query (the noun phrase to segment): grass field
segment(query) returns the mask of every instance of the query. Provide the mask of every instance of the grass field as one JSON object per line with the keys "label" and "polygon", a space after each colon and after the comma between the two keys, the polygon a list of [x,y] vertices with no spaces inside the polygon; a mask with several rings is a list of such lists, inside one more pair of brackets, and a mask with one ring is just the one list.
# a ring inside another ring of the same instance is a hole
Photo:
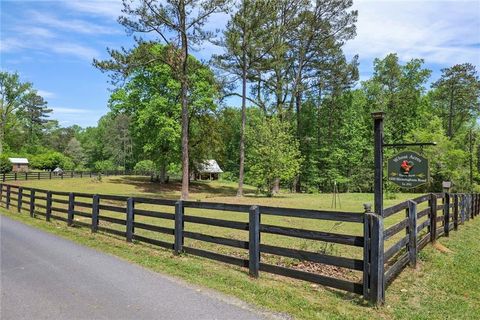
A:
{"label": "grass field", "polygon": [[[267,206],[357,212],[362,212],[364,203],[373,203],[373,194],[340,194],[341,208],[332,208],[332,194],[302,194],[282,193],[272,198],[255,195],[254,188],[246,186],[246,196],[242,198],[236,197],[236,183],[221,181],[198,181],[191,184],[191,200],[229,203],[254,204]],[[77,192],[174,199],[179,199],[181,185],[177,182],[165,185],[150,182],[148,177],[114,176],[116,177],[105,177],[100,181],[88,178],[78,179],[16,181],[18,185],[58,191],[68,191]],[[262,244],[271,245],[357,259],[363,259],[363,248],[346,245],[271,234],[262,234]],[[361,236],[363,235],[363,225],[359,223],[339,222],[266,215],[262,217],[262,224]],[[262,253],[261,258],[265,262],[302,270],[314,268],[315,272],[357,282],[361,281],[362,273],[348,269],[317,264],[305,264],[298,260]],[[237,240],[248,241],[248,231],[190,223],[184,224],[187,231]],[[185,238],[185,245],[192,247],[237,257],[248,259],[248,250],[236,248]],[[248,214],[244,213],[187,208],[185,215],[198,216],[242,222],[248,222]],[[149,217],[137,216],[134,221],[165,228],[173,229],[174,221]],[[135,234],[153,239],[173,243],[173,235],[166,234],[135,228]],[[145,204],[137,204],[136,209],[152,210],[174,214],[174,207]],[[416,196],[412,194],[398,194],[396,199],[384,201],[386,207]],[[100,215],[114,218],[125,219],[125,214],[102,210]],[[102,221],[99,225],[121,231],[125,231],[125,226]],[[386,225],[392,224],[400,220],[403,216],[397,215],[386,220]],[[125,202],[106,201],[102,203],[125,207]],[[387,246],[399,240],[404,235],[399,234],[388,241]],[[90,219],[77,216],[76,220],[90,224]],[[84,208],[75,209],[89,213],[92,209]],[[91,202],[91,199],[79,198],[76,201]],[[66,204],[55,204],[56,207],[66,208]],[[45,204],[40,199],[37,204]],[[57,198],[66,200],[66,196]]]}
{"label": "grass field", "polygon": [[1,214],[46,231],[159,272],[164,272],[183,279],[188,282],[211,288],[242,299],[252,304],[275,312],[288,314],[297,319],[477,319],[480,312],[480,276],[480,242],[478,238],[480,231],[480,219],[476,219],[460,227],[459,231],[451,233],[450,238],[440,238],[436,247],[429,245],[421,252],[417,269],[407,268],[387,290],[385,306],[372,307],[365,304],[358,296],[291,279],[263,273],[259,279],[253,280],[247,276],[247,270],[188,255],[176,256],[169,251],[142,244],[130,244],[125,242],[123,238],[98,233],[93,235],[87,228],[67,227],[65,223],[56,221],[48,223],[38,218],[32,219],[26,214],[19,214],[0,209]]}

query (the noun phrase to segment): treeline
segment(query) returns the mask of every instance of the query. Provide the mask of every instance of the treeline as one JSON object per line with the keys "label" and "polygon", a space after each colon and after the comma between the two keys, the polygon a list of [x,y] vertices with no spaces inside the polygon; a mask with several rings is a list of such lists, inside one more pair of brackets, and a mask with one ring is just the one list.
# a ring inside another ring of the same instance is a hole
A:
{"label": "treeline", "polygon": [[[74,131],[78,161],[74,164],[92,168],[116,167],[156,171],[161,182],[166,182],[171,174],[182,174],[182,197],[187,199],[189,178],[197,165],[206,159],[215,159],[225,172],[223,178],[238,181],[238,195],[243,195],[243,182],[256,186],[260,192],[272,195],[282,187],[298,192],[330,192],[336,182],[342,192],[372,192],[373,170],[372,111],[386,111],[385,137],[386,143],[425,142],[436,141],[437,147],[413,148],[430,159],[430,184],[417,191],[440,190],[442,180],[453,180],[458,192],[475,188],[479,182],[478,126],[480,81],[475,67],[467,62],[444,69],[439,79],[433,79],[423,60],[400,61],[396,53],[374,60],[372,77],[359,83],[358,56],[348,59],[343,52],[343,45],[355,36],[356,11],[351,9],[352,0],[327,0],[315,2],[300,0],[213,1],[161,2],[145,0],[135,3],[124,1],[123,15],[118,20],[130,34],[135,34],[136,45],[130,49],[107,49],[111,59],[102,61],[94,60],[94,66],[109,75],[114,89],[109,102],[111,112],[100,120],[97,127]],[[206,40],[221,46],[224,53],[214,56],[208,63],[199,61],[189,54],[191,49],[200,47]],[[204,28],[211,15],[228,12],[230,18],[224,31],[219,34]],[[388,149],[384,156],[388,157],[398,150]],[[395,187],[387,183],[387,191],[397,191]],[[53,148],[66,154],[66,149]]]}

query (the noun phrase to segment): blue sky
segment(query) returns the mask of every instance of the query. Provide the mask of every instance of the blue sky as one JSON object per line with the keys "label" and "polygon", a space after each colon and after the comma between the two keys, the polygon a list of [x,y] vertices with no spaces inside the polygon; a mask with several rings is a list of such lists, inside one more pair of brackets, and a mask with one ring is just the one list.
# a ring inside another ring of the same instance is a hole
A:
{"label": "blue sky", "polygon": [[[78,1],[74,0],[57,1],[28,1],[0,0],[0,39],[1,69],[19,73],[23,80],[33,82],[34,86],[46,99],[54,112],[52,117],[58,119],[63,126],[78,124],[82,126],[94,126],[98,119],[108,111],[107,104],[109,93],[108,77],[92,66],[92,58],[107,58],[106,47],[118,48],[122,46],[132,47],[133,41],[116,21],[121,9],[121,0]],[[366,79],[371,75],[373,58],[382,57],[391,52],[397,52],[402,62],[414,58],[424,58],[427,67],[433,71],[432,80],[438,78],[441,69],[457,63],[469,62],[475,64],[480,70],[480,0],[466,1],[376,1],[354,0],[354,8],[359,10],[359,20],[357,24],[357,37],[345,45],[345,51],[349,57],[359,53],[361,79]],[[204,61],[220,50],[211,44],[206,44],[193,54]],[[222,28],[227,20],[227,16],[216,16],[208,25],[213,28]],[[233,99],[232,104],[238,103]]]}

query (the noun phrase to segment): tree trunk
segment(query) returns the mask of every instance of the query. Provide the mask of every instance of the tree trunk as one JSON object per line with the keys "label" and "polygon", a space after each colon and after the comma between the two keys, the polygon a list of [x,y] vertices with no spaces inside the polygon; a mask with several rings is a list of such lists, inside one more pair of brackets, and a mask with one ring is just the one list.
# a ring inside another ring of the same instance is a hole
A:
{"label": "tree trunk", "polygon": [[[297,134],[297,138],[299,142],[299,146],[301,147],[302,142],[302,141],[300,133],[300,127],[301,123],[300,119],[300,115],[302,104],[302,100],[301,102],[302,97],[302,93],[298,91],[295,98],[296,99],[295,104],[296,102],[296,111],[297,131],[296,129]],[[295,184],[294,188],[295,192],[300,193],[301,191],[301,182],[300,173],[295,179],[294,185]]]}
{"label": "tree trunk", "polygon": [[189,195],[189,151],[188,127],[189,117],[187,96],[188,92],[187,66],[188,56],[188,42],[186,32],[186,22],[185,1],[180,0],[180,12],[181,38],[181,47],[182,45],[181,60],[182,65],[181,74],[181,105],[182,113],[181,117],[182,127],[182,186],[181,199],[187,200]]}
{"label": "tree trunk", "polygon": [[[242,117],[240,143],[240,153],[239,176],[239,183],[237,193],[239,197],[243,196],[244,171],[245,151],[245,138],[246,116],[246,105],[247,83],[247,74],[246,55],[245,48],[242,54],[242,113]],[[244,34],[243,32],[243,40],[245,44]]]}
{"label": "tree trunk", "polygon": [[275,178],[272,190],[273,195],[274,194],[278,194],[280,189],[280,178]]}
{"label": "tree trunk", "polygon": [[162,164],[160,170],[160,182],[161,184],[165,184],[166,180],[166,165],[164,164]]}

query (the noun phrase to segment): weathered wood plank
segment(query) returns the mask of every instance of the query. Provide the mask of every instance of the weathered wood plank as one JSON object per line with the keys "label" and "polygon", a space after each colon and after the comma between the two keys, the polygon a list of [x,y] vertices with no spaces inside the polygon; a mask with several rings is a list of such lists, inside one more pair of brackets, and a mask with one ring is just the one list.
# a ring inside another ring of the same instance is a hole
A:
{"label": "weathered wood plank", "polygon": [[356,236],[339,234],[319,231],[307,230],[285,227],[261,224],[260,229],[261,232],[300,238],[323,241],[348,245],[354,246],[363,247],[363,243],[364,239],[362,236]]}
{"label": "weathered wood plank", "polygon": [[210,218],[194,216],[185,215],[184,217],[184,221],[194,223],[207,225],[216,226],[235,229],[242,230],[248,230],[248,223],[233,221],[225,220]]}
{"label": "weathered wood plank", "polygon": [[249,247],[249,242],[245,241],[227,238],[197,233],[196,232],[184,231],[184,237],[186,238],[218,244],[232,247],[244,249],[248,249]]}
{"label": "weathered wood plank", "polygon": [[158,226],[142,223],[135,221],[133,225],[135,227],[141,229],[158,232],[161,233],[170,235],[174,235],[175,231],[175,229]]}
{"label": "weathered wood plank", "polygon": [[326,286],[359,294],[363,294],[363,288],[362,284],[348,281],[347,280],[339,279],[317,274],[287,268],[264,263],[260,263],[260,270],[271,273],[284,276],[316,283]]}
{"label": "weathered wood plank", "polygon": [[174,214],[155,211],[145,210],[135,208],[134,211],[134,212],[136,215],[152,217],[170,220],[174,220],[175,218]]}
{"label": "weathered wood plank", "polygon": [[281,216],[285,216],[302,218],[306,218],[324,220],[363,223],[363,213],[340,212],[330,211],[321,211],[315,210],[297,209],[285,208],[260,206],[260,210],[261,214]]}
{"label": "weathered wood plank", "polygon": [[384,231],[384,241],[388,240],[389,239],[393,236],[401,231],[406,229],[408,224],[408,220],[407,218],[390,227]]}
{"label": "weathered wood plank", "polygon": [[253,277],[258,278],[259,274],[260,252],[260,211],[258,206],[252,206],[249,210],[249,242],[245,244],[248,246],[249,252],[249,275]]}
{"label": "weathered wood plank", "polygon": [[404,201],[404,202],[398,204],[391,207],[387,208],[383,210],[383,214],[384,218],[391,216],[396,213],[398,213],[408,208],[408,201]]}
{"label": "weathered wood plank", "polygon": [[408,263],[409,259],[408,252],[400,257],[399,258],[385,273],[385,282],[387,287],[388,287]]}
{"label": "weathered wood plank", "polygon": [[230,264],[236,265],[242,267],[248,267],[249,260],[245,259],[241,259],[236,257],[229,256],[200,249],[186,246],[183,246],[183,251],[186,253],[210,259],[219,261]]}
{"label": "weathered wood plank", "polygon": [[384,256],[385,262],[386,262],[392,258],[394,256],[400,251],[403,249],[405,249],[407,244],[408,244],[409,239],[408,235],[397,242],[388,249],[385,251]]}
{"label": "weathered wood plank", "polygon": [[269,254],[278,255],[305,261],[308,261],[325,264],[349,269],[363,271],[363,260],[341,257],[300,250],[281,247],[275,246],[270,245],[260,244],[260,252]]}
{"label": "weathered wood plank", "polygon": [[153,239],[141,236],[137,234],[134,234],[133,237],[134,240],[143,242],[158,246],[169,249],[173,250],[174,248],[174,244],[163,241]]}

